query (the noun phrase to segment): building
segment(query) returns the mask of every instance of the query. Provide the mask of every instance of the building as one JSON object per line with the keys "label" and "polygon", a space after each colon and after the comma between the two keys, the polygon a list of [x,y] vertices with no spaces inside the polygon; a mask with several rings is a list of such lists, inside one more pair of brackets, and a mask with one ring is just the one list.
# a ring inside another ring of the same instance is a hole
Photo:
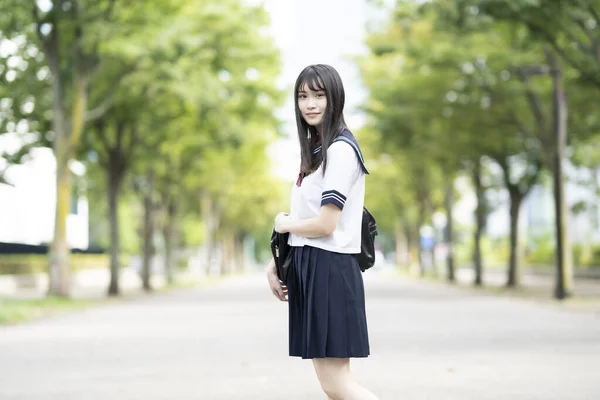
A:
{"label": "building", "polygon": [[[7,166],[6,161],[0,158],[0,171],[5,170],[4,177],[9,184],[0,183],[0,242],[30,244],[37,245],[50,243],[53,239],[56,197],[56,163],[52,150],[48,148],[37,148],[32,150],[27,161],[19,165]],[[88,204],[85,196],[74,195],[71,210],[67,220],[67,241],[70,248],[87,249],[89,244],[89,221]],[[0,138],[0,153],[11,153],[19,149],[23,144],[21,134],[2,134]],[[83,176],[86,168],[80,163],[74,162],[69,166],[75,176]]]}

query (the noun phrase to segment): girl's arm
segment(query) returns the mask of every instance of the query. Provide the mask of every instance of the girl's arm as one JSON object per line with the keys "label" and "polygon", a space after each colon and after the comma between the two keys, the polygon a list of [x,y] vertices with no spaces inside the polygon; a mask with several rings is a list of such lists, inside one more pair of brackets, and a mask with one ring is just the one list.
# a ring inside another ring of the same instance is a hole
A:
{"label": "girl's arm", "polygon": [[275,222],[275,230],[282,233],[289,232],[302,237],[313,238],[328,236],[334,231],[338,223],[341,211],[338,207],[332,204],[326,204],[320,208],[320,214],[316,217],[305,219],[294,220],[283,214],[278,215]]}
{"label": "girl's arm", "polygon": [[274,258],[271,258],[271,259],[266,268],[265,272],[270,273],[276,273],[276,267],[275,263]]}
{"label": "girl's arm", "polygon": [[314,238],[331,235],[338,223],[340,215],[353,182],[362,171],[354,150],[350,144],[343,142],[335,142],[327,149],[328,163],[324,177],[323,190],[322,194],[320,212],[317,217],[297,220],[292,220],[288,215],[281,213],[277,216],[275,223],[275,230],[281,233],[290,232],[301,237]]}

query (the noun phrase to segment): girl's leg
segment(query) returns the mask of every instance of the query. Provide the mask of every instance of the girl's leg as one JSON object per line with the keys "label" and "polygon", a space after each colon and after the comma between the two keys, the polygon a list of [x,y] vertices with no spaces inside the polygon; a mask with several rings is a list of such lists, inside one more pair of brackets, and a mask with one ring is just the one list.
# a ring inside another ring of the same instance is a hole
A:
{"label": "girl's leg", "polygon": [[353,380],[350,371],[349,359],[331,358],[318,358],[313,360],[314,367],[322,388],[330,400],[379,400],[376,396]]}

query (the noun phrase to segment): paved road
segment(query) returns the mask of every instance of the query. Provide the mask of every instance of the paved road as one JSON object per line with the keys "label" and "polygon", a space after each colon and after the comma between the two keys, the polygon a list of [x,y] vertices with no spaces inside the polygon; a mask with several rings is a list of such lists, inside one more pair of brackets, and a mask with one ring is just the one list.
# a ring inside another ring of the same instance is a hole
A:
{"label": "paved road", "polygon": [[[32,323],[0,329],[0,400],[152,400],[178,399],[234,400],[323,399],[310,362],[287,357],[287,323],[286,304],[275,302],[261,275],[227,280],[212,287],[160,295],[116,305],[111,305]],[[568,313],[551,306],[478,294],[437,284],[411,281],[381,273],[367,272],[366,277],[372,357],[352,362],[356,376],[383,399],[480,400],[595,400],[600,399],[600,315],[587,313]]]}

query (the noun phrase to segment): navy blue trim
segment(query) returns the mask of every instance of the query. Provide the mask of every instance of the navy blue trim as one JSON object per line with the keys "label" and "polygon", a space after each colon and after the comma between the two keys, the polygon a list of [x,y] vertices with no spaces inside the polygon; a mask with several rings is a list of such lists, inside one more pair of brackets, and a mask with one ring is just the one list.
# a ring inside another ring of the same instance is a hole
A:
{"label": "navy blue trim", "polygon": [[342,210],[345,204],[346,200],[346,196],[335,190],[327,190],[322,193],[321,207],[327,204],[333,204]]}
{"label": "navy blue trim", "polygon": [[339,141],[343,141],[349,144],[354,150],[356,155],[360,162],[362,170],[366,174],[370,174],[366,167],[364,159],[358,143],[353,135],[348,129],[344,129],[333,142]]}

